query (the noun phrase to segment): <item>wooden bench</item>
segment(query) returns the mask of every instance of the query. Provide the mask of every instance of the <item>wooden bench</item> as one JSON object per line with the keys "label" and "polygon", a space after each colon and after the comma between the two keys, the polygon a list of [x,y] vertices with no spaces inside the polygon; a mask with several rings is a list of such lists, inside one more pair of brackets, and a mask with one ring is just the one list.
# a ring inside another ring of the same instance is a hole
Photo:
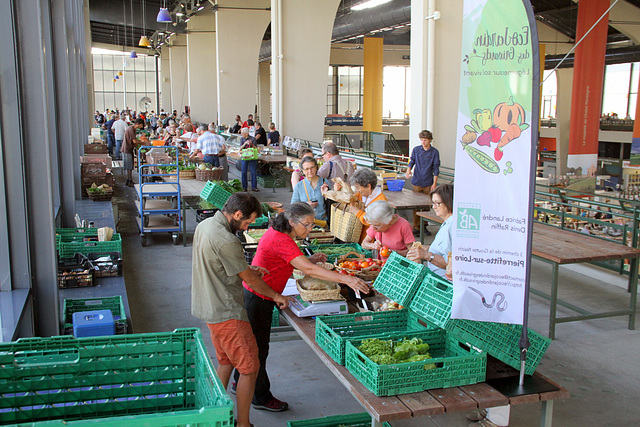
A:
{"label": "wooden bench", "polygon": [[[284,309],[282,314],[293,328],[317,355],[320,359],[372,417],[372,427],[381,426],[382,422],[457,412],[468,412],[473,410],[508,405],[517,405],[535,402],[542,402],[540,426],[550,427],[552,422],[553,404],[554,399],[565,399],[569,397],[569,391],[538,373],[529,378],[546,385],[547,391],[534,392],[510,396],[501,392],[486,382],[463,386],[385,397],[376,396],[357,380],[348,370],[331,359],[315,342],[315,320],[311,318],[299,318],[288,309]],[[519,372],[492,357],[486,368],[488,381],[517,376]]]}

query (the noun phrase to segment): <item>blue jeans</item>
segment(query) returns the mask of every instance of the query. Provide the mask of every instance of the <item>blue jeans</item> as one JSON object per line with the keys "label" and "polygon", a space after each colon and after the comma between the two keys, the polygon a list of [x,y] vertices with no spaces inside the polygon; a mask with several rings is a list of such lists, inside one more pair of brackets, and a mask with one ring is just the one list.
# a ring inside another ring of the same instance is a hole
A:
{"label": "blue jeans", "polygon": [[247,172],[250,171],[251,175],[251,185],[252,189],[257,189],[257,166],[258,160],[242,160],[242,169],[241,173],[242,183],[242,188],[246,190],[248,189],[247,182],[248,181],[247,176]]}
{"label": "blue jeans", "polygon": [[115,135],[108,133],[107,134],[107,139],[108,153],[110,156],[114,154],[113,153],[114,147],[116,143],[115,139]]}
{"label": "blue jeans", "polygon": [[215,167],[219,167],[220,163],[219,162],[219,157],[215,156],[204,156],[203,159],[204,163],[207,163]]}
{"label": "blue jeans", "polygon": [[122,156],[121,155],[121,148],[123,140],[117,140],[116,138],[116,142],[115,157],[116,159],[120,160]]}

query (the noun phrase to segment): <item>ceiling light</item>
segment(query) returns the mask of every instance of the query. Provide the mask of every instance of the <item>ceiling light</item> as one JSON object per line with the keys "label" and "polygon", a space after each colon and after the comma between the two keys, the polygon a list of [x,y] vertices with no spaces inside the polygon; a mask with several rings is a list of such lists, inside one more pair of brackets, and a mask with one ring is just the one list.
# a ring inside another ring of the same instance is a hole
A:
{"label": "ceiling light", "polygon": [[137,54],[135,50],[132,50],[129,57],[130,58],[134,59],[137,58]]}
{"label": "ceiling light", "polygon": [[204,6],[199,6],[197,9],[197,11],[200,11],[204,9],[206,7]]}
{"label": "ceiling light", "polygon": [[167,8],[166,7],[164,8],[160,8],[159,12],[157,16],[157,22],[162,23],[171,23],[172,19],[170,13],[169,13]]}
{"label": "ceiling light", "polygon": [[139,42],[139,46],[143,47],[147,47],[150,46],[151,43],[150,42],[146,35],[142,35]]}
{"label": "ceiling light", "polygon": [[176,12],[176,16],[180,17],[184,15],[184,13],[180,11],[178,12]]}
{"label": "ceiling light", "polygon": [[392,0],[369,0],[352,7],[351,8],[352,11],[357,11],[375,7],[389,2]]}

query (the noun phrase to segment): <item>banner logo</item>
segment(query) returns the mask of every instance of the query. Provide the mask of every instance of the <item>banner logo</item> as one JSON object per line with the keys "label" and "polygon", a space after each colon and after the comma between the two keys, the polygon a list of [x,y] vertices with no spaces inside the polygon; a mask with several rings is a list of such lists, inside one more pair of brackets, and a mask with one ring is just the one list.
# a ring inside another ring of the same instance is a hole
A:
{"label": "banner logo", "polygon": [[481,213],[481,207],[479,204],[459,203],[457,211],[457,236],[471,238],[478,238],[479,236]]}

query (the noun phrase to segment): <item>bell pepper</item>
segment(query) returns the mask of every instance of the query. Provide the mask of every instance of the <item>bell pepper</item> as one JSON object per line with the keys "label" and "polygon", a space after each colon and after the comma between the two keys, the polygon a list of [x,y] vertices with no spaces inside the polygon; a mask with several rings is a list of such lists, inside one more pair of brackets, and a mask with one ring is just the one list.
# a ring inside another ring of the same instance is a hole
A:
{"label": "bell pepper", "polygon": [[475,114],[476,123],[478,124],[479,130],[484,131],[488,130],[492,124],[492,114],[490,109],[477,109],[472,112]]}

